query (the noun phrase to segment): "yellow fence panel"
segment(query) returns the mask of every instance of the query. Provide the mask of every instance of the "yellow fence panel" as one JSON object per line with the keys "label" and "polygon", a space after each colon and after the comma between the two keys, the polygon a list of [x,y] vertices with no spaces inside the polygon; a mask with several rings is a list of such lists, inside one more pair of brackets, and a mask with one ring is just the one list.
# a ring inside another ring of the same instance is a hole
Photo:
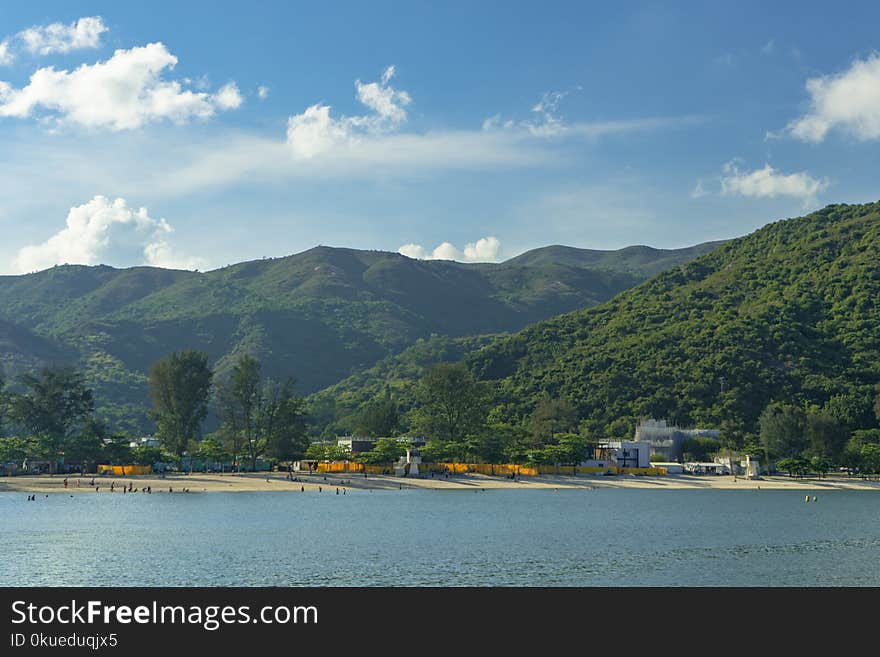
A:
{"label": "yellow fence panel", "polygon": [[109,474],[117,476],[126,476],[147,475],[152,474],[152,465],[98,465],[97,470],[98,474]]}

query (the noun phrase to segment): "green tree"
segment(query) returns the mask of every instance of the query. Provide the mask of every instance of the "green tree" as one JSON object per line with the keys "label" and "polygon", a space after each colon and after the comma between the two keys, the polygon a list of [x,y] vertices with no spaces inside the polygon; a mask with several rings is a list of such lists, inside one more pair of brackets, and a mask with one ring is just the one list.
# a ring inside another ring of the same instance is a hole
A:
{"label": "green tree", "polygon": [[369,402],[359,413],[355,425],[355,435],[375,438],[396,436],[399,429],[400,419],[397,405],[391,398]]}
{"label": "green tree", "polygon": [[217,463],[222,463],[228,455],[223,443],[217,438],[212,436],[208,436],[199,443],[197,454],[204,459],[206,463],[212,466]]}
{"label": "green tree", "polygon": [[157,424],[157,435],[166,449],[180,458],[187,452],[190,442],[195,439],[205,418],[213,373],[208,364],[207,353],[190,350],[175,352],[151,366],[148,377],[149,392],[152,403],[151,417]]}
{"label": "green tree", "polygon": [[311,443],[305,451],[305,458],[320,461],[342,461],[351,459],[350,452],[344,447],[336,445],[329,445],[321,443]]}
{"label": "green tree", "polygon": [[804,410],[795,406],[777,403],[772,403],[765,408],[759,419],[760,433],[760,440],[767,458],[792,457],[799,456],[808,445],[805,434],[806,426],[806,414]]}
{"label": "green tree", "polygon": [[828,472],[832,467],[832,463],[830,459],[824,456],[813,456],[810,460],[811,469],[821,477],[825,477]]}
{"label": "green tree", "polygon": [[386,437],[377,439],[377,440],[372,450],[358,455],[358,460],[364,463],[375,464],[386,464],[393,463],[406,454],[406,445],[394,438]]}
{"label": "green tree", "polygon": [[234,468],[238,466],[238,456],[245,451],[245,444],[253,451],[256,441],[257,410],[261,400],[260,380],[261,376],[261,366],[258,360],[246,354],[241,356],[233,366],[228,377],[216,385],[216,398],[218,399],[225,437],[232,459]]}
{"label": "green tree", "polygon": [[[105,435],[102,439],[103,445],[102,461],[110,463],[114,465],[127,465],[132,463],[132,449],[130,446],[130,439],[126,436],[117,434],[113,435]],[[101,427],[101,433],[104,433]]]}
{"label": "green tree", "polygon": [[163,454],[160,448],[147,446],[139,446],[132,449],[131,457],[131,461],[133,464],[144,465],[153,465],[164,460]]}
{"label": "green tree", "polygon": [[808,450],[813,456],[826,458],[835,462],[839,460],[849,435],[846,427],[835,418],[828,414],[822,413],[807,413],[806,418],[806,435],[809,446]]}
{"label": "green tree", "polygon": [[69,437],[65,453],[65,458],[80,463],[80,470],[84,473],[89,466],[100,462],[105,453],[104,446],[104,440],[106,433],[104,425],[90,417],[84,425],[83,430]]}
{"label": "green tree", "polygon": [[53,473],[58,459],[63,458],[70,439],[79,433],[94,410],[93,392],[88,388],[81,373],[70,367],[47,367],[36,373],[24,373],[17,379],[24,392],[9,395],[8,404],[9,417],[23,430],[31,434],[37,442],[41,455],[51,460]]}
{"label": "green tree", "polygon": [[561,399],[545,398],[539,402],[530,417],[529,423],[533,438],[537,444],[555,443],[555,435],[563,433],[569,433],[578,427],[578,415],[576,409],[567,399]]}
{"label": "green tree", "polygon": [[256,432],[253,440],[245,443],[245,449],[251,459],[253,469],[256,469],[256,458],[267,453],[278,460],[292,460],[302,456],[308,445],[307,431],[304,401],[294,394],[294,383],[291,378],[281,384],[271,381],[267,381],[261,391],[257,401],[255,426]]}
{"label": "green tree", "polygon": [[786,472],[791,476],[802,477],[808,472],[811,466],[809,461],[801,457],[787,457],[779,460],[776,464],[776,468],[781,471]]}
{"label": "green tree", "polygon": [[33,456],[37,452],[38,448],[34,440],[31,438],[16,436],[11,436],[7,437],[0,437],[0,463],[11,462],[21,464],[28,458]]}
{"label": "green tree", "polygon": [[476,381],[464,363],[453,364],[441,363],[431,368],[419,382],[417,393],[420,404],[417,415],[417,425],[428,437],[450,442],[461,442],[468,434],[476,434],[481,430],[486,419],[489,401],[488,389],[484,383]]}
{"label": "green tree", "polygon": [[682,446],[683,457],[685,461],[708,461],[711,455],[719,451],[721,447],[721,442],[714,438],[706,436],[694,436],[683,441]]}
{"label": "green tree", "polygon": [[876,474],[880,473],[880,445],[872,444],[863,444],[860,449],[860,471],[869,474]]}

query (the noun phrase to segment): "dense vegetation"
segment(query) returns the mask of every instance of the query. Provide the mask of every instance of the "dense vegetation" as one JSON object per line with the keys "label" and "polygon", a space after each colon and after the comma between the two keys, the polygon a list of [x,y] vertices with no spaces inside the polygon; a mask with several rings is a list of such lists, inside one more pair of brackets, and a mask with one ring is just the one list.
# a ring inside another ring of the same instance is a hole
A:
{"label": "dense vegetation", "polygon": [[97,409],[111,427],[132,432],[149,432],[147,374],[149,366],[173,350],[194,349],[205,352],[214,371],[228,373],[239,354],[251,354],[263,362],[267,375],[280,380],[293,372],[303,392],[319,390],[435,334],[454,337],[510,331],[559,313],[596,304],[646,279],[658,267],[682,263],[715,247],[709,244],[678,251],[663,251],[640,247],[610,253],[553,247],[500,264],[464,264],[447,261],[418,261],[393,253],[320,247],[289,257],[242,263],[205,273],[166,270],[144,267],[120,270],[109,267],[61,266],[29,275],[0,277],[0,361],[7,378],[47,365],[70,364],[82,369],[95,394]]}
{"label": "dense vegetation", "polygon": [[[132,436],[110,432],[95,407],[94,395],[81,372],[69,366],[49,367],[19,375],[14,391],[0,378],[0,471],[10,465],[28,472],[35,461],[51,470],[91,472],[97,464],[170,464],[192,468],[197,458],[201,467],[226,467],[255,470],[258,460],[281,462],[302,458],[308,447],[303,399],[295,394],[292,379],[279,383],[262,376],[260,362],[247,354],[238,358],[226,378],[216,377],[205,353],[190,350],[171,353],[154,364],[149,371],[150,417],[154,420],[159,446],[132,440]],[[203,427],[209,405],[214,405],[223,421],[217,432],[203,436]]]}
{"label": "dense vegetation", "polygon": [[[772,458],[826,458],[842,464],[853,450],[873,454],[865,445],[879,444],[876,405],[880,366],[880,203],[861,205],[835,205],[801,218],[777,222],[667,272],[598,306],[537,323],[512,336],[500,336],[460,357],[477,379],[489,384],[494,398],[487,419],[518,430],[528,426],[538,406],[548,400],[563,400],[575,409],[579,434],[595,438],[630,434],[639,416],[665,417],[679,424],[720,427],[725,446],[767,453]],[[319,406],[329,394],[353,407],[352,401],[367,402],[355,390],[394,396],[403,414],[402,428],[416,427],[420,405],[414,380],[425,374],[410,351],[358,377],[344,381],[313,399]],[[761,415],[774,403],[799,408],[804,414],[794,445],[774,441]]]}

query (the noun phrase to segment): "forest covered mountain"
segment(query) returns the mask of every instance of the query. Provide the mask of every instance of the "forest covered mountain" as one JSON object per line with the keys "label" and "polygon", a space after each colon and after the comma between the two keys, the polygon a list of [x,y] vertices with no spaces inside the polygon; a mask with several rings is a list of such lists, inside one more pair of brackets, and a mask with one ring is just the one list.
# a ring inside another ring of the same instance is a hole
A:
{"label": "forest covered mountain", "polygon": [[874,405],[880,380],[880,203],[860,205],[834,205],[800,218],[775,222],[687,263],[672,268],[594,308],[567,313],[532,325],[515,334],[474,342],[439,340],[418,345],[314,396],[313,403],[328,419],[344,425],[362,403],[391,394],[405,414],[416,405],[410,384],[435,362],[464,360],[478,379],[491,382],[495,397],[493,416],[515,424],[525,421],[541,399],[565,399],[575,407],[585,430],[596,436],[628,435],[639,416],[665,417],[682,425],[721,426],[732,441],[753,441],[761,411],[772,401],[818,408],[852,430],[877,427]]}
{"label": "forest covered mountain", "polygon": [[115,429],[148,430],[146,374],[151,364],[171,351],[189,348],[207,351],[211,365],[222,374],[236,356],[246,352],[262,360],[265,374],[279,378],[294,376],[301,394],[317,391],[433,335],[456,337],[515,331],[529,324],[571,310],[596,305],[648,278],[656,268],[681,264],[717,246],[709,243],[673,251],[636,247],[607,252],[558,247],[536,250],[500,264],[415,260],[396,253],[320,247],[287,257],[246,262],[204,273],[143,267],[117,269],[106,266],[60,266],[28,275],[0,277],[0,361],[8,378],[39,365],[69,363],[82,367],[95,390],[99,412]]}

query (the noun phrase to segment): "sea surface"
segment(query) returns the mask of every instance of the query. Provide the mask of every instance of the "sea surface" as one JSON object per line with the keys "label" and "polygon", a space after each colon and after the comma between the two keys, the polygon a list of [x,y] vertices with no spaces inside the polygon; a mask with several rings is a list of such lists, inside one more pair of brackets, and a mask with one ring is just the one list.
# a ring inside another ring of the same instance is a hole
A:
{"label": "sea surface", "polygon": [[29,503],[23,493],[0,493],[0,586],[437,586],[490,585],[529,586],[880,586],[880,492],[822,491],[817,502],[804,503],[804,492],[703,490],[565,489],[547,490],[434,491],[428,490],[279,493],[136,494],[53,494]]}

